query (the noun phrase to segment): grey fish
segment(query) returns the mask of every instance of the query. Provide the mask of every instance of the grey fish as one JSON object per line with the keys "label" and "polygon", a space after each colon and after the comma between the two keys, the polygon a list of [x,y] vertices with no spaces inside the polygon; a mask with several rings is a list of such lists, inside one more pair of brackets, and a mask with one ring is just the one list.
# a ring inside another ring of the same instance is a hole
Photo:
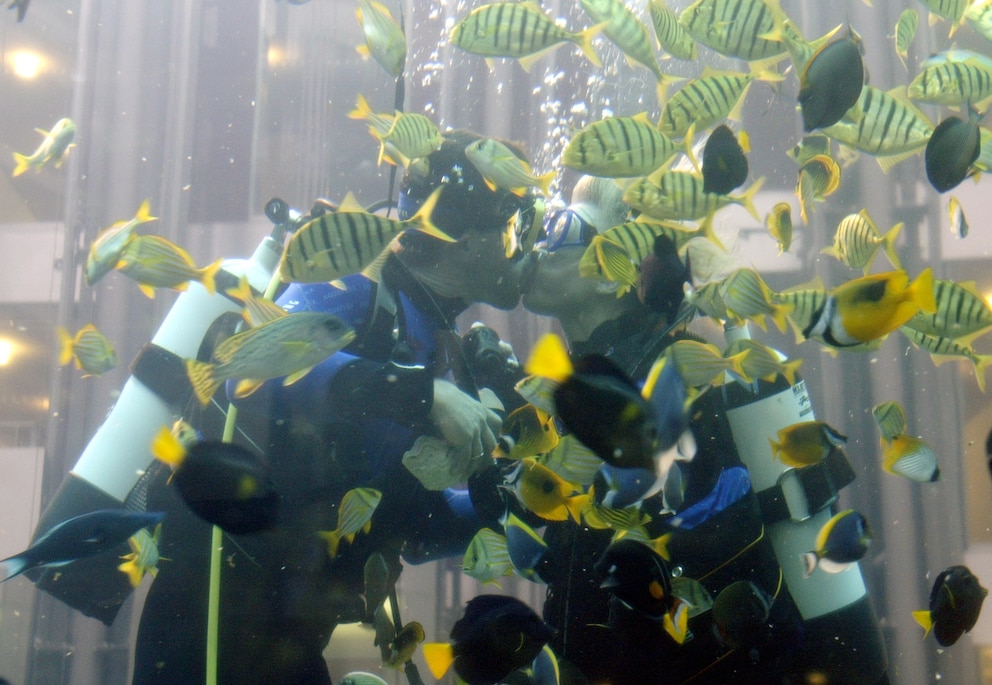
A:
{"label": "grey fish", "polygon": [[930,137],[925,150],[925,163],[928,180],[937,191],[943,193],[959,185],[965,178],[973,173],[972,166],[979,156],[981,145],[979,125],[982,115],[971,107],[967,121],[954,117],[949,117],[941,122]]}

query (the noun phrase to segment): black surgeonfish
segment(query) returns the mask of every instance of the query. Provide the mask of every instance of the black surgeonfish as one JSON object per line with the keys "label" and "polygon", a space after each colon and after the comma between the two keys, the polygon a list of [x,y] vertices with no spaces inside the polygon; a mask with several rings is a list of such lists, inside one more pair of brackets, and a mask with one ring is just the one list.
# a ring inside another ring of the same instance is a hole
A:
{"label": "black surgeonfish", "polygon": [[982,115],[971,107],[967,121],[954,117],[949,117],[940,122],[931,135],[925,150],[925,164],[928,180],[937,191],[942,193],[952,189],[973,173],[972,166],[980,154],[981,140],[979,125]]}
{"label": "black surgeonfish", "polygon": [[108,509],[95,511],[71,518],[58,524],[42,535],[25,551],[0,561],[0,583],[28,570],[39,567],[64,565],[80,559],[97,555],[112,550],[142,528],[152,526],[161,521],[164,515],[159,512],[137,512]]}
{"label": "black surgeonfish", "polygon": [[732,131],[726,124],[717,127],[708,138],[703,151],[702,172],[704,181],[703,192],[726,195],[746,181],[749,167],[744,150]]}
{"label": "black surgeonfish", "polygon": [[467,603],[464,615],[455,623],[450,632],[452,644],[424,643],[424,658],[435,677],[440,679],[452,665],[460,678],[470,685],[491,685],[502,680],[513,671],[531,664],[554,633],[530,607],[514,597],[487,594],[475,597]]}
{"label": "black surgeonfish", "polygon": [[932,628],[936,639],[941,646],[948,647],[956,643],[964,632],[969,632],[977,622],[984,601],[988,592],[968,568],[962,565],[955,565],[946,569],[936,578],[931,591],[928,610],[913,611],[913,617],[926,631],[925,638]]}
{"label": "black surgeonfish", "polygon": [[666,314],[671,322],[684,298],[685,282],[691,282],[691,266],[688,253],[683,261],[674,242],[665,235],[659,235],[655,238],[652,248],[652,252],[645,256],[639,267],[637,290],[639,299],[654,311]]}
{"label": "black surgeonfish", "polygon": [[863,44],[858,35],[849,26],[847,36],[824,45],[808,60],[800,78],[800,90],[798,98],[800,104],[805,132],[828,127],[842,120],[845,113],[857,103],[864,85]]}
{"label": "black surgeonfish", "polygon": [[168,428],[163,428],[152,443],[152,455],[176,469],[171,479],[187,506],[202,519],[232,534],[254,533],[269,528],[273,523],[277,514],[278,495],[270,478],[267,460],[239,445],[217,441],[202,441],[185,448],[170,432]]}

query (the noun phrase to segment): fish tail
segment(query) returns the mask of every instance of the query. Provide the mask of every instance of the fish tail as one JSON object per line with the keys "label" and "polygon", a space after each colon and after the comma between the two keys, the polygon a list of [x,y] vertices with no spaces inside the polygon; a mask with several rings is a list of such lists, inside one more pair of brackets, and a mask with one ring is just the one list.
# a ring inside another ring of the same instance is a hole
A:
{"label": "fish tail", "polygon": [[143,575],[136,558],[132,558],[116,567],[127,576],[130,583],[133,588],[137,588],[141,580]]}
{"label": "fish tail", "polygon": [[450,668],[454,661],[453,649],[451,644],[443,643],[423,643],[422,648],[424,658],[432,674],[436,679],[440,680]]}
{"label": "fish tail", "polygon": [[219,257],[216,261],[200,270],[199,275],[199,281],[211,296],[216,293],[216,275],[220,270],[224,259]]}
{"label": "fish tail", "polygon": [[572,375],[574,369],[564,344],[558,336],[550,332],[541,337],[532,350],[525,367],[525,372],[562,383]]}
{"label": "fish tail", "polygon": [[780,452],[782,448],[782,444],[780,442],[776,442],[773,438],[768,438],[770,445],[773,459],[777,459]]}
{"label": "fish tail", "polygon": [[704,219],[699,229],[702,233],[704,237],[708,239],[724,251],[726,251],[725,247],[715,231],[713,219],[714,213],[710,212]]}
{"label": "fish tail", "polygon": [[697,172],[701,171],[701,168],[693,148],[693,140],[695,136],[696,124],[694,120],[689,126],[683,138],[682,144],[683,148],[683,152],[690,161]]}
{"label": "fish tail", "polygon": [[565,498],[565,506],[570,516],[577,524],[581,524],[582,514],[590,505],[590,497],[587,493]]}
{"label": "fish tail", "polygon": [[788,361],[783,364],[780,374],[784,376],[791,385],[795,385],[796,381],[796,374],[803,361],[802,359],[795,359],[797,360]]}
{"label": "fish tail", "polygon": [[593,45],[592,40],[596,35],[598,35],[609,22],[603,22],[592,26],[576,34],[576,43],[587,59],[597,67],[601,67],[602,63],[600,58]]}
{"label": "fish tail", "polygon": [[16,165],[13,171],[13,177],[16,177],[22,174],[30,168],[31,164],[31,159],[29,156],[14,152],[13,155]]}
{"label": "fish tail", "polygon": [[328,555],[331,559],[335,558],[338,552],[341,537],[340,536],[338,529],[330,531],[319,531],[318,535],[325,540],[327,547],[327,551]]}
{"label": "fish tail", "polygon": [[145,199],[139,207],[134,218],[134,223],[139,224],[157,220],[157,217],[151,216],[150,211],[150,199]]}
{"label": "fish tail", "polygon": [[785,333],[787,329],[787,324],[788,316],[794,309],[794,304],[790,302],[780,302],[782,303],[773,304],[773,311],[770,315],[780,332]]}
{"label": "fish tail", "polygon": [[16,556],[0,561],[0,582],[5,581],[22,573],[27,569],[27,560],[22,556]]}
{"label": "fish tail", "polygon": [[74,338],[64,327],[60,326],[56,329],[60,344],[59,366],[63,366],[69,363],[73,359],[74,345]]}
{"label": "fish tail", "polygon": [[456,240],[434,225],[431,219],[432,214],[439,199],[443,186],[440,186],[432,193],[409,221],[421,231],[426,234],[446,242],[457,242]]}
{"label": "fish tail", "polygon": [[212,364],[195,360],[186,360],[186,364],[187,374],[191,384],[198,398],[203,405],[208,404],[210,400],[216,392],[221,383],[220,379],[215,378],[214,373],[216,367]]}
{"label": "fish tail", "polygon": [[155,435],[151,444],[151,451],[153,456],[160,461],[174,468],[181,466],[186,455],[186,448],[178,438],[173,434],[169,428],[163,426]]}
{"label": "fish tail", "polygon": [[555,171],[552,170],[547,173],[540,176],[536,177],[537,185],[543,195],[550,195],[550,186],[556,175]]}
{"label": "fish tail", "polygon": [[761,177],[754,182],[747,191],[742,194],[738,199],[739,203],[743,206],[754,219],[760,222],[761,218],[756,209],[753,203],[753,199],[761,188],[765,181],[765,177]]}
{"label": "fish tail", "polygon": [[808,578],[813,572],[818,564],[819,558],[818,554],[815,551],[811,551],[800,555],[803,563],[804,571],[804,577]]}
{"label": "fish tail", "polygon": [[973,364],[977,382],[980,389],[984,393],[985,391],[985,373],[989,364],[992,364],[992,355],[974,355],[971,359]]}
{"label": "fish tail", "polygon": [[687,626],[689,605],[681,601],[677,601],[677,605],[671,613],[666,613],[663,620],[663,625],[666,632],[680,645],[684,643],[688,632]]}
{"label": "fish tail", "polygon": [[369,118],[374,114],[368,102],[360,93],[357,97],[356,108],[347,114],[350,119],[364,120]]}
{"label": "fish tail", "polygon": [[924,639],[928,636],[933,626],[932,616],[929,610],[912,611],[912,618],[925,630]]}
{"label": "fish tail", "polygon": [[668,549],[668,545],[672,537],[672,533],[667,533],[650,541],[652,549],[660,556],[667,561],[671,561],[671,556]]}
{"label": "fish tail", "polygon": [[883,237],[882,248],[889,260],[896,269],[902,269],[901,263],[894,247],[895,242],[904,227],[904,223],[900,222],[892,227]]}
{"label": "fish tail", "polygon": [[926,313],[931,314],[935,313],[937,309],[937,305],[934,290],[934,282],[932,268],[927,267],[909,287],[911,296],[914,303],[918,304],[921,310]]}
{"label": "fish tail", "polygon": [[656,74],[657,78],[656,94],[658,99],[659,106],[663,107],[667,101],[667,93],[670,87],[674,84],[684,80],[683,78],[671,75],[660,71],[660,68]]}
{"label": "fish tail", "polygon": [[750,350],[745,350],[741,352],[726,358],[730,365],[729,371],[742,379],[746,383],[750,383],[756,379],[749,377],[743,367],[743,362],[750,356],[751,352]]}

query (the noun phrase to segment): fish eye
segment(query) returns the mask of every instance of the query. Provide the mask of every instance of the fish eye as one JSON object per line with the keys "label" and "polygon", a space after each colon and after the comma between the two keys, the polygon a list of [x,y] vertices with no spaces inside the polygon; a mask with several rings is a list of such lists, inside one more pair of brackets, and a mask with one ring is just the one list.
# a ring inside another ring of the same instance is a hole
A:
{"label": "fish eye", "polygon": [[509,454],[515,446],[515,442],[514,438],[509,435],[501,435],[498,439],[497,445],[499,449],[505,453]]}

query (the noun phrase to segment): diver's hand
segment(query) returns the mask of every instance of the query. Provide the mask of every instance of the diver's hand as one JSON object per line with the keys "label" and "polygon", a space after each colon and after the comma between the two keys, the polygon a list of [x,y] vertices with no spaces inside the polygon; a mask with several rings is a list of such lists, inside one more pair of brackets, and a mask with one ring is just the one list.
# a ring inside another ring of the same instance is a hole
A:
{"label": "diver's hand", "polygon": [[502,421],[499,415],[483,406],[480,402],[463,392],[450,382],[442,379],[434,379],[434,396],[430,414],[430,418],[446,441],[453,446],[458,460],[475,461],[489,456],[495,448]]}

